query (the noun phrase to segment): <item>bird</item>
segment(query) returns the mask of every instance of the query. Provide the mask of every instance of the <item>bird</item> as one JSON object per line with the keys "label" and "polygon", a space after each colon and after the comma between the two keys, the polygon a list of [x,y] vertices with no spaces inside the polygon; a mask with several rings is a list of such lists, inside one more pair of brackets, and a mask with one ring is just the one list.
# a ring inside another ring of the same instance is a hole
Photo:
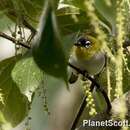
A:
{"label": "bird", "polygon": [[[94,76],[99,74],[103,69],[106,63],[106,58],[105,54],[102,50],[102,43],[101,43],[93,36],[88,35],[86,34],[82,34],[82,35],[78,37],[72,48],[70,52],[69,63],[70,64],[74,66],[82,71],[84,71],[91,76]],[[79,76],[78,72],[69,66],[68,69],[69,76],[68,80],[70,84],[75,83],[77,80]]]}
{"label": "bird", "polygon": [[[99,90],[102,94],[107,104],[107,112],[110,112],[111,108],[111,103],[106,93],[102,87],[101,89],[100,83],[99,85],[96,81],[96,76],[97,76],[103,71],[106,64],[107,57],[105,52],[103,48],[103,45],[98,39],[91,35],[84,33],[79,36],[73,46],[70,52],[68,71],[68,80],[70,84],[72,84],[76,82],[79,76],[79,72],[83,72],[87,73],[87,74],[89,78],[87,79],[91,81],[90,90],[90,92],[92,92],[95,99],[95,102],[98,106],[98,101],[96,98],[95,94],[96,90]],[[88,95],[85,94],[83,98],[78,111],[72,123],[71,130],[73,130],[75,129],[80,118],[84,111],[87,104],[86,99]],[[87,78],[87,76],[83,75],[81,76],[83,76],[82,80],[86,80]],[[80,71],[78,71],[79,69]],[[92,79],[94,80],[91,80]]]}

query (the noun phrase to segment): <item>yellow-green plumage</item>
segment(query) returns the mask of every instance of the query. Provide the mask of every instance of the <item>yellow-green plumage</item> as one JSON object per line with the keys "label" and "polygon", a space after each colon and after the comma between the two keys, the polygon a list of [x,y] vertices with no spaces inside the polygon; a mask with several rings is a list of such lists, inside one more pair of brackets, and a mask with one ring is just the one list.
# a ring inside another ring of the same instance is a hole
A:
{"label": "yellow-green plumage", "polygon": [[[86,35],[82,37],[85,39],[87,40],[85,41],[90,41],[90,46],[86,47],[81,45],[82,46],[75,46],[75,45],[73,46],[71,54],[70,53],[69,63],[73,65],[81,70],[88,72],[91,75],[95,75],[99,73],[100,73],[103,68],[105,64],[105,55],[103,51],[102,53],[102,44],[97,40],[93,37],[91,36]],[[76,71],[75,71],[71,68],[69,68],[69,72],[74,74],[77,75]]]}
{"label": "yellow-green plumage", "polygon": [[74,46],[73,48],[73,52],[75,52],[75,54],[78,59],[82,59],[85,60],[89,59],[93,56],[96,55],[94,54],[100,51],[101,51],[102,45],[103,44],[99,43],[100,42],[93,37],[88,35],[87,35],[83,38],[86,38],[91,42],[91,46],[89,48],[81,47]]}

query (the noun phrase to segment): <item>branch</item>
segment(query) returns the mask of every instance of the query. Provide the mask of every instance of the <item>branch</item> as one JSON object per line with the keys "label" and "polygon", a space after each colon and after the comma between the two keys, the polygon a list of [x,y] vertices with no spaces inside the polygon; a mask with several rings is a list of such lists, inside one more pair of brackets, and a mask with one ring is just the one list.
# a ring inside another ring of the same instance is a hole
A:
{"label": "branch", "polygon": [[109,113],[111,109],[111,103],[108,97],[106,92],[104,90],[100,85],[101,84],[98,84],[96,80],[90,76],[84,71],[83,71],[69,63],[69,66],[76,70],[77,72],[81,74],[92,82],[102,94],[103,95],[105,100],[107,104],[107,112]]}
{"label": "branch", "polygon": [[0,32],[0,37],[2,37],[13,42],[14,44],[23,46],[24,47],[28,49],[31,49],[31,47],[22,42],[15,39],[16,38],[11,37],[6,34],[2,32]]}
{"label": "branch", "polygon": [[[95,79],[88,75],[88,73],[87,73],[84,71],[83,71],[69,63],[67,64],[74,69],[79,73],[81,74],[92,82],[90,89],[90,91],[92,91],[95,85],[97,88],[102,94],[107,104],[107,109],[106,111],[109,115],[111,108],[112,108],[111,103],[107,95],[107,94],[101,86],[97,83]],[[75,130],[77,124],[80,118],[80,117],[82,114],[84,110],[87,103],[86,100],[87,97],[86,96],[84,97],[79,110],[73,122],[72,123],[71,130]]]}

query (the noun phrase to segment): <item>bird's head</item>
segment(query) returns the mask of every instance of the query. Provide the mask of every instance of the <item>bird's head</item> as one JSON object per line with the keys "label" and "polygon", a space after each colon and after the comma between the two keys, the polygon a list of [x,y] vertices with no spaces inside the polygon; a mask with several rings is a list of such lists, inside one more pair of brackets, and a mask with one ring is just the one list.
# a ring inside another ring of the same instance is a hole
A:
{"label": "bird's head", "polygon": [[95,54],[101,50],[102,44],[95,38],[91,36],[86,35],[84,36],[79,37],[77,41],[76,42],[75,44],[74,42],[74,51],[76,56],[81,59],[88,59],[95,55]]}

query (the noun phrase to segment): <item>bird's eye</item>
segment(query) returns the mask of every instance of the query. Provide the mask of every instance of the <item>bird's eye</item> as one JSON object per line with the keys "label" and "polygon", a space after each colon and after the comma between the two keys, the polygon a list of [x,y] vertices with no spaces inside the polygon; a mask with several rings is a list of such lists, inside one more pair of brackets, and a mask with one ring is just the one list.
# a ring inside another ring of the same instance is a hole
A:
{"label": "bird's eye", "polygon": [[87,39],[83,37],[81,37],[77,42],[75,45],[78,46],[88,48],[91,46],[91,42]]}

